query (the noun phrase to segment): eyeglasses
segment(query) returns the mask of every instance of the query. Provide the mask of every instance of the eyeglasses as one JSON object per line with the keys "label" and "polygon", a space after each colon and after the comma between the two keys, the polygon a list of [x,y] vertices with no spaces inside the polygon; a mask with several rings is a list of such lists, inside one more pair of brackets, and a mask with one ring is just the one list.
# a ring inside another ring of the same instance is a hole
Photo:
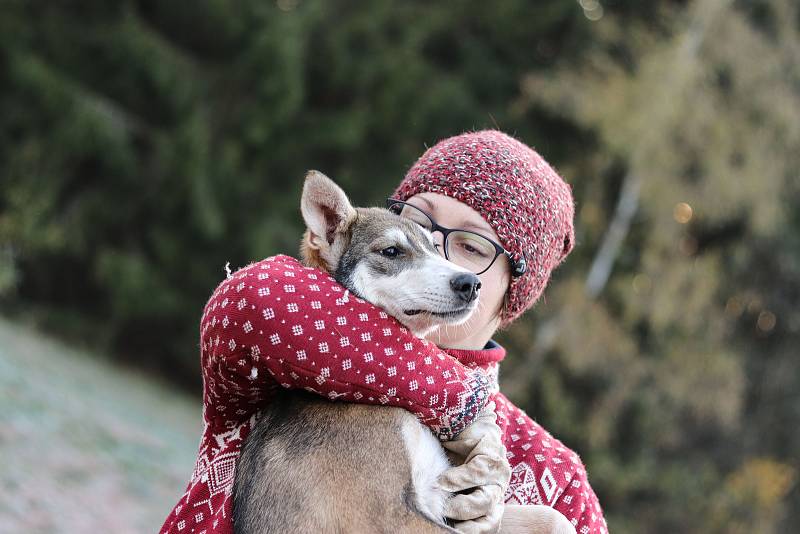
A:
{"label": "eyeglasses", "polygon": [[430,215],[414,205],[396,199],[388,198],[387,207],[391,212],[409,219],[431,232],[442,232],[444,257],[450,261],[469,270],[475,274],[481,274],[487,271],[501,254],[507,255],[511,268],[511,273],[513,277],[521,276],[526,271],[526,263],[524,257],[518,260],[514,260],[510,252],[493,240],[478,233],[466,230],[445,228],[434,221]]}

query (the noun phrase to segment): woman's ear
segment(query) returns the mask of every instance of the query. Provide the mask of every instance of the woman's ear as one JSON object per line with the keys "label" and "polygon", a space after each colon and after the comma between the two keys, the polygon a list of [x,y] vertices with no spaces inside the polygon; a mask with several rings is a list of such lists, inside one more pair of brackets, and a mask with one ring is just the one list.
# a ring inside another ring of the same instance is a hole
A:
{"label": "woman's ear", "polygon": [[572,231],[568,231],[565,235],[563,239],[563,247],[559,258],[559,262],[563,261],[572,250],[574,246],[574,235]]}
{"label": "woman's ear", "polygon": [[316,245],[332,245],[335,239],[336,234],[344,231],[356,216],[356,212],[350,203],[344,191],[325,175],[317,171],[312,170],[307,173],[304,184],[301,202],[301,212],[310,234],[309,241]]}
{"label": "woman's ear", "polygon": [[497,320],[502,321],[502,316],[508,308],[510,304],[510,288],[512,280],[512,277],[510,273],[510,268],[506,268],[503,272],[502,277],[502,282],[505,286],[505,291],[498,307],[493,315]]}

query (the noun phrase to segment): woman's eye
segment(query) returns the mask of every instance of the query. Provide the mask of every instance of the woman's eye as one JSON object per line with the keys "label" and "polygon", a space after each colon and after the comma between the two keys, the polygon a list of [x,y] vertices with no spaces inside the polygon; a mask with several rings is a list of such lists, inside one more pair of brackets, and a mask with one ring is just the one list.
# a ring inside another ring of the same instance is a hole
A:
{"label": "woman's eye", "polygon": [[388,247],[381,250],[380,249],[380,254],[384,256],[389,258],[393,258],[397,257],[400,253],[400,250],[396,247],[392,246],[393,247]]}
{"label": "woman's eye", "polygon": [[469,254],[473,255],[477,255],[483,257],[487,256],[486,255],[483,251],[479,249],[474,247],[467,243],[462,243],[461,246],[463,250]]}

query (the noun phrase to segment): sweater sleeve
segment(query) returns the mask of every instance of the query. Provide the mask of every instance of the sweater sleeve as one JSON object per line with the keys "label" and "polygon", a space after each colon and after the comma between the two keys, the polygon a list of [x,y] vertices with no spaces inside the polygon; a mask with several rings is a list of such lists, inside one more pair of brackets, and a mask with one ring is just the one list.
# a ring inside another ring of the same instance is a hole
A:
{"label": "sweater sleeve", "polygon": [[204,417],[208,426],[219,431],[230,430],[266,403],[277,387],[306,390],[334,400],[402,407],[412,412],[442,440],[452,439],[475,418],[488,400],[488,379],[481,371],[467,368],[432,344],[416,337],[381,309],[351,294],[326,273],[303,266],[294,258],[280,255],[257,262],[237,271],[218,286],[205,306],[201,322],[201,358],[204,387]]}
{"label": "sweater sleeve", "polygon": [[599,501],[588,481],[585,469],[579,459],[577,469],[571,479],[553,507],[570,520],[578,534],[607,534],[607,527]]}

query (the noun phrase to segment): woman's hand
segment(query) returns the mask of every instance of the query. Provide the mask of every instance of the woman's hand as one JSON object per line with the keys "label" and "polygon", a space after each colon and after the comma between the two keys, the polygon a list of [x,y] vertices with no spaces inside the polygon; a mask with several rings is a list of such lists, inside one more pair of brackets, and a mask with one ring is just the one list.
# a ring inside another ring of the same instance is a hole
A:
{"label": "woman's hand", "polygon": [[464,462],[460,465],[449,469],[440,476],[438,483],[443,489],[455,493],[446,503],[445,516],[455,521],[454,527],[464,534],[493,533],[498,531],[504,510],[504,495],[510,479],[511,471],[506,455],[506,450],[502,441],[500,429],[495,422],[496,418],[494,402],[490,402],[479,415],[476,420],[453,440],[444,442],[443,446]]}

